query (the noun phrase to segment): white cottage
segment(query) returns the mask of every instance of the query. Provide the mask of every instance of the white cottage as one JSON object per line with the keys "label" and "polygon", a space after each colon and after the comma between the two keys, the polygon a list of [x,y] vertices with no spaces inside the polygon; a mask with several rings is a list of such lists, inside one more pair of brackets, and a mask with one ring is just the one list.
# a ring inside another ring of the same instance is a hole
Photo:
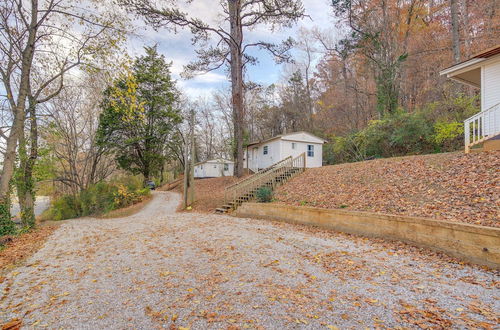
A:
{"label": "white cottage", "polygon": [[290,156],[296,157],[306,152],[306,168],[322,167],[322,146],[327,141],[307,132],[302,131],[292,133],[279,135],[263,141],[259,141],[251,143],[246,147],[244,162],[244,168],[250,169],[254,172],[272,165]]}
{"label": "white cottage", "polygon": [[234,176],[234,162],[229,160],[221,159],[215,159],[213,160],[209,160],[195,164],[194,171],[194,178],[210,178],[228,176]]}
{"label": "white cottage", "polygon": [[469,152],[471,147],[482,144],[482,150],[500,150],[500,44],[495,47],[491,48],[476,55],[468,60],[441,71],[441,75],[445,75],[449,78],[481,89],[481,112],[471,117],[464,122],[465,147],[465,151]]}

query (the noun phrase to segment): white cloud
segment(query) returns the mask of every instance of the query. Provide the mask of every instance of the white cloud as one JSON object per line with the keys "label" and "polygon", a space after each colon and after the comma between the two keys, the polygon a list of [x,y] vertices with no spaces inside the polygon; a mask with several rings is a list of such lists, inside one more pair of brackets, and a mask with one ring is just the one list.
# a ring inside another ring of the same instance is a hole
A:
{"label": "white cloud", "polygon": [[188,84],[179,81],[177,85],[178,85],[178,89],[190,99],[195,100],[201,97],[201,98],[205,98],[209,99],[211,98],[213,94],[217,89],[216,87],[201,87],[191,86]]}
{"label": "white cloud", "polygon": [[214,72],[209,72],[207,73],[201,74],[196,76],[192,79],[194,82],[201,83],[206,83],[210,84],[215,83],[228,82],[228,79],[226,75]]}

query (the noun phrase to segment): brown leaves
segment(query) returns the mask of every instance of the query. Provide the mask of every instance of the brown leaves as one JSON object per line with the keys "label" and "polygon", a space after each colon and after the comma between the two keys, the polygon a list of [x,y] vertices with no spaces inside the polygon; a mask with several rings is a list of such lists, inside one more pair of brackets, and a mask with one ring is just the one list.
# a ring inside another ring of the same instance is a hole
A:
{"label": "brown leaves", "polygon": [[452,326],[452,322],[445,315],[446,311],[440,308],[435,307],[434,303],[427,303],[425,309],[419,309],[415,307],[408,304],[402,303],[405,309],[398,312],[401,316],[404,321],[419,327],[423,329],[444,328],[449,328]]}
{"label": "brown leaves", "polygon": [[[220,207],[224,201],[224,188],[241,179],[234,177],[221,177],[219,178],[197,179],[195,181],[195,190],[196,200],[193,209],[198,212],[208,212],[213,213],[217,207]],[[183,185],[181,184],[173,190],[182,194]]]}
{"label": "brown leaves", "polygon": [[15,264],[25,259],[38,250],[57,227],[55,226],[41,226],[30,232],[18,236],[12,237],[12,240],[8,243],[4,249],[0,250],[0,270],[8,266],[8,265]]}
{"label": "brown leaves", "polygon": [[463,154],[462,152],[372,160],[363,162],[322,167],[308,170],[303,174],[291,180],[285,185],[279,188],[276,195],[279,201],[293,205],[305,205],[326,208],[345,208],[349,210],[356,210],[417,216],[491,226],[500,227],[499,212],[500,189],[497,188],[500,181],[500,151],[471,154]]}
{"label": "brown leaves", "polygon": [[20,329],[22,325],[22,321],[20,319],[16,318],[2,325],[2,330],[16,330]]}

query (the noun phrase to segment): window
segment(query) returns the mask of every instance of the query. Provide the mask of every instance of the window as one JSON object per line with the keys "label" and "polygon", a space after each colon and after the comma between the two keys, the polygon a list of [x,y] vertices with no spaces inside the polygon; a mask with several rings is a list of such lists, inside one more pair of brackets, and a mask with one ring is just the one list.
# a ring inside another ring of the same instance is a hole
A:
{"label": "window", "polygon": [[218,165],[213,165],[213,169],[214,167],[216,170],[217,166]]}
{"label": "window", "polygon": [[307,153],[308,157],[314,157],[314,145],[307,145]]}
{"label": "window", "polygon": [[296,143],[292,142],[292,149],[295,150],[296,148]]}
{"label": "window", "polygon": [[263,154],[266,155],[267,155],[269,150],[268,151],[268,146],[264,146],[263,149]]}
{"label": "window", "polygon": [[224,164],[224,171],[228,171],[229,169],[229,164],[225,163]]}

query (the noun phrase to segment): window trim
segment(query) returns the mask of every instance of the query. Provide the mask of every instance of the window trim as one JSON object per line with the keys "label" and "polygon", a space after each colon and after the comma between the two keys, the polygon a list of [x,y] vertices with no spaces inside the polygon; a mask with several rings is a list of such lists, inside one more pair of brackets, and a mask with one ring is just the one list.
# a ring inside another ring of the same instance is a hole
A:
{"label": "window trim", "polygon": [[308,144],[307,147],[307,156],[310,157],[314,157],[314,145],[312,144]]}

